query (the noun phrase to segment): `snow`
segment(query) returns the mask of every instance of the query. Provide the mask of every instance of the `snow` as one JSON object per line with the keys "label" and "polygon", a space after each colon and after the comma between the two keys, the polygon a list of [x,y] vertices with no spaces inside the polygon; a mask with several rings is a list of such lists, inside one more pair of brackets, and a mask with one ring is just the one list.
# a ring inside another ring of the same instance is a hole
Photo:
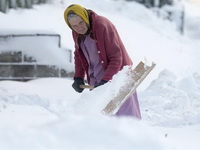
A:
{"label": "snow", "polygon": [[[74,46],[71,35],[71,31],[66,25],[63,18],[63,12],[67,6],[73,3],[77,3],[91,9],[108,18],[115,24],[124,43],[135,65],[142,60],[149,64],[153,61],[156,63],[156,67],[145,80],[138,89],[138,95],[143,119],[139,121],[129,117],[112,117],[103,115],[101,111],[105,106],[113,95],[124,82],[126,68],[116,75],[111,82],[99,87],[92,91],[86,90],[81,94],[77,93],[72,89],[71,85],[73,81],[71,78],[42,78],[26,82],[8,81],[0,81],[0,149],[6,150],[13,149],[88,149],[114,149],[177,150],[196,150],[200,149],[199,141],[200,137],[200,68],[198,64],[200,64],[199,56],[200,40],[199,34],[200,30],[200,22],[198,22],[200,15],[199,6],[188,2],[184,2],[185,14],[185,34],[182,36],[176,28],[175,24],[157,16],[154,10],[148,9],[138,3],[132,2],[104,0],[91,0],[85,1],[73,0],[68,0],[62,4],[61,1],[55,1],[51,4],[36,6],[31,9],[21,10],[23,9],[10,10],[8,14],[0,13],[1,24],[0,25],[0,34],[19,32],[33,32],[37,31],[57,33],[61,35],[61,46],[73,50]],[[42,52],[34,52],[33,49],[29,49],[29,53],[39,58],[46,63],[51,60],[59,66],[65,66],[64,57],[57,50],[44,53]],[[8,47],[12,48],[14,44],[9,44]],[[44,45],[49,47],[49,41]],[[0,49],[4,46],[0,44]],[[30,47],[35,46],[30,44]]]}

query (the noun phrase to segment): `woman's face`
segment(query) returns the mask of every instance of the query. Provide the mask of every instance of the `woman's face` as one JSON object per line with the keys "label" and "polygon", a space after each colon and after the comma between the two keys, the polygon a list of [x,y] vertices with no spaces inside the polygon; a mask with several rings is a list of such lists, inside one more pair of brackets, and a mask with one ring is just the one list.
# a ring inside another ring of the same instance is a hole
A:
{"label": "woman's face", "polygon": [[86,24],[82,18],[78,16],[75,16],[69,19],[69,23],[72,29],[79,34],[85,34],[88,30],[87,24]]}

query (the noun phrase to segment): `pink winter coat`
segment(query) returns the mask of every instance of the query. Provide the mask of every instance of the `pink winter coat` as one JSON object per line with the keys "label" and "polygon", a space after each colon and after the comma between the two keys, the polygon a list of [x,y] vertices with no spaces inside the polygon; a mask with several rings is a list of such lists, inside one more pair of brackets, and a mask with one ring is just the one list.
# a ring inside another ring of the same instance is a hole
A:
{"label": "pink winter coat", "polygon": [[[105,71],[105,73],[102,79],[108,81],[112,79],[113,75],[114,75],[124,67],[122,66],[131,65],[132,65],[132,62],[123,44],[115,27],[109,20],[104,17],[98,15],[94,12],[92,10],[88,10],[88,11],[90,15],[90,24],[91,30],[90,32],[91,38],[95,40],[98,51],[100,61]],[[72,31],[73,38],[75,43],[75,50],[74,54],[75,64],[75,73],[74,77],[84,78],[86,73],[88,82],[89,82],[88,69],[89,66],[87,61],[79,45],[80,43],[80,35],[78,34],[74,31]]]}

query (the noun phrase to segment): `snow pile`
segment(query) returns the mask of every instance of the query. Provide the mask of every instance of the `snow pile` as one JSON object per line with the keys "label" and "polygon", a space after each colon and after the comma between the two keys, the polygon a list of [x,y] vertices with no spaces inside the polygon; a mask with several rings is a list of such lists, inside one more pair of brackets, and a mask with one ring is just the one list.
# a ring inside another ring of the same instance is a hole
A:
{"label": "snow pile", "polygon": [[[196,73],[189,77],[185,78],[181,80],[177,80],[177,77],[171,72],[165,70],[159,74],[159,77],[153,82],[151,84],[145,91],[141,93],[141,99],[143,100],[141,104],[145,115],[143,117],[150,121],[155,120],[154,124],[165,126],[165,125],[175,127],[185,125],[195,125],[200,124],[200,120],[198,116],[200,115],[200,104],[199,100],[200,92],[199,84],[200,74]],[[161,115],[158,113],[160,112],[164,113]]]}
{"label": "snow pile", "polygon": [[[4,136],[0,138],[0,143],[2,149],[18,148],[23,149],[31,148],[36,149],[45,147],[45,149],[51,148],[62,149],[68,148],[71,149],[80,149],[84,147],[84,149],[110,149],[108,148],[117,149],[131,149],[131,147],[135,147],[139,149],[146,149],[149,147],[160,150],[163,146],[155,135],[151,131],[150,127],[141,122],[139,122],[131,118],[125,118],[107,117],[96,111],[99,109],[99,101],[106,101],[106,99],[101,99],[106,96],[109,97],[110,93],[104,93],[104,96],[96,97],[100,93],[102,93],[103,87],[92,91],[90,96],[88,93],[90,91],[85,91],[79,98],[68,84],[71,84],[71,80],[61,79],[54,79],[43,79],[32,81],[26,83],[6,81],[2,81],[0,85],[0,92],[2,96],[0,98],[1,121],[3,122],[0,127]],[[145,145],[141,144],[148,139],[148,141]],[[113,90],[105,86],[109,91]],[[9,140],[12,144],[6,144]],[[15,128],[13,128],[13,123],[15,123]],[[56,87],[51,87],[52,84]]]}

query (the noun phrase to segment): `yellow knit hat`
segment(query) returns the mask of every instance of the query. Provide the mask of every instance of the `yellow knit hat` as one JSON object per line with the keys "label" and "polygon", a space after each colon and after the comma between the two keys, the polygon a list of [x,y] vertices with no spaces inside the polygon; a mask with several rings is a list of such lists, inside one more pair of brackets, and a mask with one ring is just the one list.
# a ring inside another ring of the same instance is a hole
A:
{"label": "yellow knit hat", "polygon": [[68,16],[68,13],[72,11],[73,12],[79,16],[85,21],[88,26],[89,26],[90,22],[89,24],[89,18],[88,13],[85,8],[81,6],[76,4],[73,4],[69,6],[69,8],[68,6],[64,12],[64,17],[65,21],[70,28],[70,24],[69,24],[67,16]]}

